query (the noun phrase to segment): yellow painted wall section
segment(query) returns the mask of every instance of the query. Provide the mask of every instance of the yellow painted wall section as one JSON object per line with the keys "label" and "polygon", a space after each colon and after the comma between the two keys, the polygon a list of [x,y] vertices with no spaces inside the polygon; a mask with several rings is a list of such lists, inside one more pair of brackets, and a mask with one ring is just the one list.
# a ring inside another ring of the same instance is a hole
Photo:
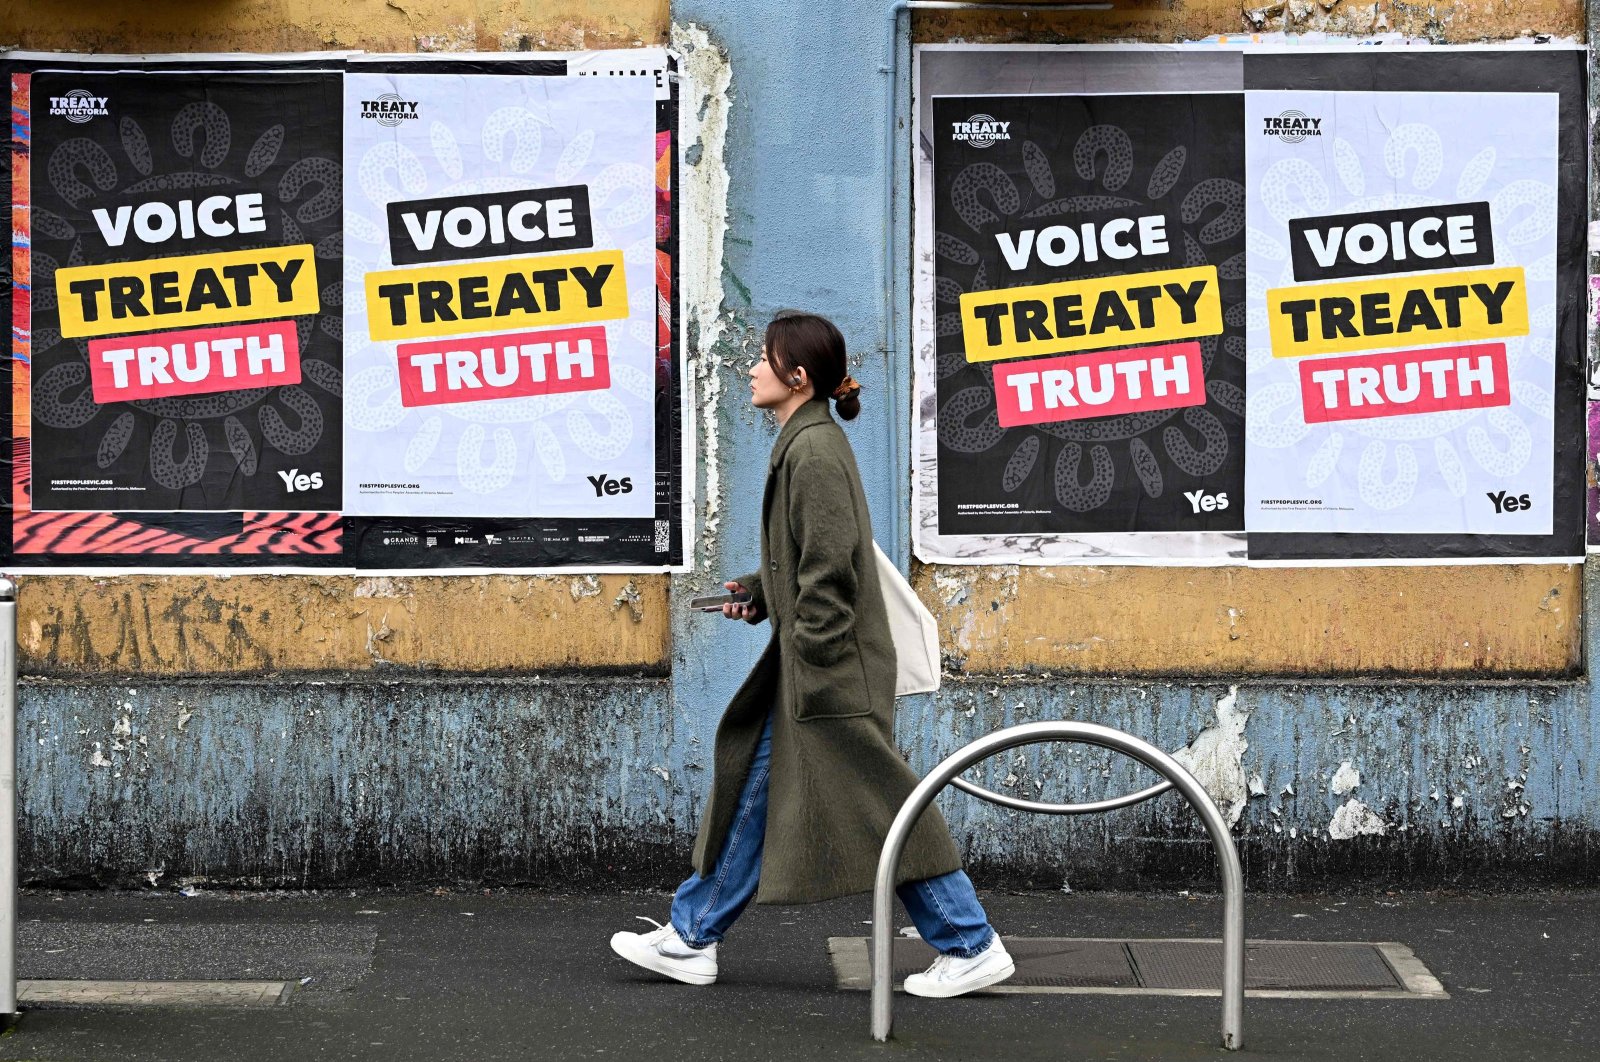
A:
{"label": "yellow painted wall section", "polygon": [[1428,676],[1563,675],[1576,671],[1580,658],[1582,566],[1485,565],[1453,568],[1411,567],[1282,569],[1085,567],[922,567],[913,578],[919,595],[938,618],[942,651],[951,670],[971,673],[1050,672],[1072,675],[1338,676],[1355,674]]}
{"label": "yellow painted wall section", "polygon": [[360,49],[370,51],[493,51],[602,49],[664,44],[669,34],[668,0],[373,0],[71,0],[13,0],[0,6],[0,44],[32,49],[124,53],[222,50],[267,52]]}
{"label": "yellow painted wall section", "polygon": [[19,578],[18,620],[19,668],[24,674],[90,675],[272,674],[287,672],[369,671],[518,672],[595,666],[652,671],[663,668],[670,642],[667,578],[659,576],[596,575],[565,577],[463,576],[452,577],[228,576],[27,577]]}
{"label": "yellow painted wall section", "polygon": [[992,11],[916,12],[913,33],[919,42],[965,41],[975,43],[1114,41],[1168,42],[1226,35],[1317,32],[1358,37],[1391,32],[1449,43],[1474,43],[1542,34],[1581,40],[1584,33],[1584,8],[1580,0],[1529,0],[1512,4],[1501,0],[1466,0],[1425,4],[1378,0],[1366,3],[1343,0],[1115,0],[1107,10],[1044,12]]}

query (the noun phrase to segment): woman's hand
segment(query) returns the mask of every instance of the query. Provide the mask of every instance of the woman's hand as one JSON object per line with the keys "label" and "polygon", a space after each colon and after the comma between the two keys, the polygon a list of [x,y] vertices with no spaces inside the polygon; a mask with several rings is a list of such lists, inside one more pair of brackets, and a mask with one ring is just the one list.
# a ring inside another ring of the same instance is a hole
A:
{"label": "woman's hand", "polygon": [[[733,619],[758,622],[765,617],[765,613],[753,603],[737,604],[723,604],[722,611],[726,618]],[[728,591],[735,594],[747,592],[747,588],[735,581],[728,581],[723,584]]]}

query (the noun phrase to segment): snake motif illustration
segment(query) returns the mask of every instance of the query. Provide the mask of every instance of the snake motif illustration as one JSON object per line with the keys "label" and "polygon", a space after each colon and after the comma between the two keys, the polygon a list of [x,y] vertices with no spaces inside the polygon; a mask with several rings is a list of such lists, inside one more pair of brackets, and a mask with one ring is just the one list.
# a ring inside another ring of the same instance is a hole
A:
{"label": "snake motif illustration", "polygon": [[[952,171],[947,197],[954,224],[941,224],[934,241],[939,444],[947,452],[968,456],[1003,451],[998,487],[1005,496],[1017,496],[1038,477],[1045,477],[1053,503],[1070,514],[1139,509],[1138,497],[1173,505],[1181,478],[1204,479],[1237,458],[1243,414],[1245,189],[1236,179],[1197,175],[1189,147],[1169,147],[1155,155],[1122,124],[1098,121],[1051,151],[1033,138],[1020,143],[1021,166],[1003,168],[1003,160],[987,156]],[[1080,265],[1071,275],[1051,279],[1082,279],[1168,267],[1217,265],[1226,324],[1225,333],[1201,339],[1208,401],[1206,405],[1005,428],[999,424],[990,367],[969,364],[960,348],[962,294],[1039,280],[996,282],[995,234],[1051,224],[1071,224],[1157,212],[1167,216],[1173,257],[1165,266],[1112,263],[1112,269]]]}

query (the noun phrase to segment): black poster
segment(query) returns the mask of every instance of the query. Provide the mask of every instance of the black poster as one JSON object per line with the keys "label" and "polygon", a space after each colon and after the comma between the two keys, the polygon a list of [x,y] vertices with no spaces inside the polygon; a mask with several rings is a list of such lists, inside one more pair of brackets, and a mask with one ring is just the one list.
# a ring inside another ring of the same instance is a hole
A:
{"label": "black poster", "polygon": [[80,512],[337,512],[341,503],[342,374],[340,264],[342,229],[340,78],[336,73],[146,73],[86,71],[35,73],[31,87],[32,382],[31,387],[32,509]]}
{"label": "black poster", "polygon": [[970,535],[1241,530],[1244,456],[1244,280],[1243,97],[1236,93],[1201,94],[972,96],[934,98],[933,124],[939,534]]}

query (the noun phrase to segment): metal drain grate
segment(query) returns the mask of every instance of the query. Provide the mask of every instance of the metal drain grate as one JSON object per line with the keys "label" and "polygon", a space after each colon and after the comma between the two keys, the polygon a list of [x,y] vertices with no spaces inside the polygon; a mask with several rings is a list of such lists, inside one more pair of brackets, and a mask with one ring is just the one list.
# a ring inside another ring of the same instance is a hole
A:
{"label": "metal drain grate", "polygon": [[[1245,987],[1302,990],[1401,990],[1402,984],[1373,945],[1364,943],[1250,942],[1246,945]],[[1142,984],[1147,987],[1181,989],[1220,989],[1222,978],[1222,950],[1220,942],[1198,941],[1152,941],[1127,944]]]}
{"label": "metal drain grate", "polygon": [[[1136,987],[1139,982],[1124,945],[1119,942],[1019,938],[1006,940],[1006,946],[1017,963],[1018,972],[1013,981],[1025,976],[1029,985],[1089,987]],[[893,965],[895,982],[903,981],[907,975],[926,969],[936,955],[935,950],[917,938],[895,940]]]}
{"label": "metal drain grate", "polygon": [[[1142,994],[1217,995],[1221,985],[1221,942],[1201,940],[1112,940],[1006,937],[1005,944],[1017,962],[1017,972],[1008,982],[987,991],[1010,993],[1089,992]],[[1449,998],[1443,987],[1407,947],[1393,943],[1281,941],[1249,941],[1246,947],[1246,990],[1250,995],[1307,998]],[[867,938],[831,938],[829,942],[839,988],[870,989],[870,950]],[[892,971],[897,986],[911,973],[927,968],[937,953],[919,939],[897,938],[894,942]]]}

